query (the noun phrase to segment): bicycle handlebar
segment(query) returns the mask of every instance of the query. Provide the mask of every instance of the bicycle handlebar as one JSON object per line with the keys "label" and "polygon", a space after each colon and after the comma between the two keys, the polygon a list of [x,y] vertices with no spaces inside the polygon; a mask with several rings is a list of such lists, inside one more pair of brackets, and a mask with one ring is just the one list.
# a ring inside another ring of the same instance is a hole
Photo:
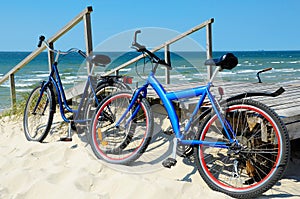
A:
{"label": "bicycle handlebar", "polygon": [[37,46],[40,47],[41,47],[42,44],[44,43],[44,44],[47,48],[49,51],[59,54],[68,54],[72,52],[76,52],[78,53],[85,58],[87,58],[87,56],[84,52],[79,49],[75,48],[72,48],[67,51],[64,51],[56,50],[50,47],[48,42],[44,40],[46,39],[45,38],[42,34],[39,38],[39,42]]}
{"label": "bicycle handlebar", "polygon": [[148,54],[148,56],[150,56],[153,60],[154,63],[158,63],[159,64],[164,65],[168,68],[171,69],[171,65],[165,62],[165,60],[162,60],[153,53],[147,49],[146,48],[145,46],[138,43],[137,40],[137,36],[140,32],[141,34],[141,30],[136,30],[134,34],[134,38],[132,44],[132,48],[136,49],[139,52],[144,52]]}
{"label": "bicycle handlebar", "polygon": [[44,36],[40,36],[39,38],[39,42],[37,46],[40,47],[41,47],[42,43],[45,39],[45,37]]}

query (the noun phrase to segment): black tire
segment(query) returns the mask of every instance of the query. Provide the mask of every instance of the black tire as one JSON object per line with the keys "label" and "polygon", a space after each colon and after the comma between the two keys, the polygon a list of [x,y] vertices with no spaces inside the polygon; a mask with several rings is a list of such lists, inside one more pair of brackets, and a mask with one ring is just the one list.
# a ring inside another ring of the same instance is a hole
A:
{"label": "black tire", "polygon": [[53,90],[49,87],[47,87],[42,95],[41,101],[40,102],[35,112],[33,113],[34,108],[37,104],[37,100],[39,99],[41,86],[39,86],[34,89],[33,90],[29,96],[28,100],[27,100],[24,112],[23,124],[25,135],[28,141],[35,141],[42,142],[46,137],[47,136],[52,124],[54,112],[55,112],[55,98]]}
{"label": "black tire", "polygon": [[[219,191],[236,198],[252,198],[260,195],[272,187],[282,176],[288,164],[290,152],[290,147],[289,138],[286,127],[277,114],[271,109],[262,103],[254,101],[250,99],[242,99],[229,102],[225,108],[226,112],[226,119],[231,125],[241,146],[241,149],[232,149],[219,148],[211,146],[199,145],[194,145],[194,154],[197,167],[200,174],[209,187],[214,190]],[[215,113],[211,113],[201,125],[196,135],[196,140],[228,142],[228,140],[218,119]]]}
{"label": "black tire", "polygon": [[100,105],[102,100],[109,95],[113,93],[115,93],[119,91],[131,90],[131,88],[126,84],[118,80],[114,79],[104,80],[99,82],[95,90],[95,93],[97,97],[98,101],[98,103],[96,102],[94,98],[94,94],[90,94],[88,98],[88,99],[85,100],[85,104],[83,106],[83,115],[81,116],[83,120],[88,121],[83,125],[85,126],[79,125],[77,127],[77,131],[79,134],[84,133],[86,134],[87,139],[89,138],[90,122],[96,109]]}
{"label": "black tire", "polygon": [[[98,158],[110,163],[117,164],[123,164],[127,165],[140,157],[146,149],[151,139],[153,131],[153,116],[148,102],[144,99],[137,101],[134,110],[130,110],[123,121],[121,123],[119,127],[115,126],[116,121],[118,121],[121,116],[125,111],[129,104],[132,96],[132,92],[118,92],[109,96],[103,100],[101,105],[96,110],[91,123],[90,144],[93,151]],[[132,116],[135,108],[139,106],[141,107],[133,119],[129,121],[127,126],[125,126],[126,121]]]}
{"label": "black tire", "polygon": [[97,97],[99,104],[96,103],[94,98],[94,94],[91,94],[88,101],[86,102],[88,102],[85,107],[85,118],[87,119],[91,119],[94,113],[98,106],[104,98],[110,95],[119,91],[123,91],[130,90],[132,89],[126,84],[118,80],[113,80],[115,81],[105,81],[99,82],[96,89],[95,88],[95,93]]}

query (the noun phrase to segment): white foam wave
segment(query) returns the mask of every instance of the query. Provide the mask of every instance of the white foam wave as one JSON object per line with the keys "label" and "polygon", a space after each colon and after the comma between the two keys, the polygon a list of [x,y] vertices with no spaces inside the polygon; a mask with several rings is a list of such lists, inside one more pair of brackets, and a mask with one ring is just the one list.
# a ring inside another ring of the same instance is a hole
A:
{"label": "white foam wave", "polygon": [[35,76],[40,77],[48,77],[50,75],[48,74],[38,74]]}
{"label": "white foam wave", "polygon": [[300,61],[290,61],[286,63],[295,64],[299,64],[300,62]]}
{"label": "white foam wave", "polygon": [[60,81],[62,81],[62,84],[70,84],[74,83],[74,80],[67,80],[65,79]]}
{"label": "white foam wave", "polygon": [[38,78],[33,78],[31,79],[22,79],[23,82],[39,82],[43,80],[44,79]]}
{"label": "white foam wave", "polygon": [[300,69],[288,68],[284,68],[282,69],[274,69],[275,72],[295,72],[300,71]]}
{"label": "white foam wave", "polygon": [[16,92],[29,92],[33,90],[30,88],[26,89],[16,89]]}
{"label": "white foam wave", "polygon": [[73,76],[66,76],[65,79],[73,80],[78,78],[74,76]]}
{"label": "white foam wave", "polygon": [[286,62],[283,61],[273,61],[269,63],[273,64],[281,64]]}
{"label": "white foam wave", "polygon": [[256,73],[260,70],[249,69],[245,69],[247,70],[241,70],[236,72],[237,74],[250,73]]}

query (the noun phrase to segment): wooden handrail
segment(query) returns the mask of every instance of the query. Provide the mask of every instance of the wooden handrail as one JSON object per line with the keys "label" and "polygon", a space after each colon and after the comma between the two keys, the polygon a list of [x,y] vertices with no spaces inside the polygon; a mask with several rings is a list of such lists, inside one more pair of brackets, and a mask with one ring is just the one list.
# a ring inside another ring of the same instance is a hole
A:
{"label": "wooden handrail", "polygon": [[[85,9],[60,30],[52,37],[49,40],[48,38],[48,42],[51,46],[56,41],[62,36],[75,26],[81,21],[84,20],[85,31],[86,49],[87,54],[89,54],[92,50],[92,40],[91,25],[90,14],[93,10],[91,6],[90,6]],[[14,74],[19,70],[22,68],[47,48],[43,45],[35,50],[19,63],[3,76],[0,80],[0,85],[8,79],[10,79],[10,86],[12,102],[12,106],[14,107],[16,102],[16,94],[15,89]],[[49,65],[51,65],[51,61],[52,59],[50,57],[53,56],[49,53]]]}
{"label": "wooden handrail", "polygon": [[[151,52],[155,52],[165,47],[166,46],[168,46],[185,37],[203,28],[208,26],[211,27],[210,25],[214,22],[214,19],[212,18],[196,26],[185,32],[170,40],[151,50]],[[110,71],[103,74],[102,76],[106,76],[110,75],[114,73],[118,73],[119,70],[124,68],[131,64],[132,64],[138,61],[144,57],[144,55],[141,55],[134,58]],[[207,58],[210,58],[212,53],[211,48],[212,50],[211,41],[211,28],[208,28],[207,33],[207,42]]]}

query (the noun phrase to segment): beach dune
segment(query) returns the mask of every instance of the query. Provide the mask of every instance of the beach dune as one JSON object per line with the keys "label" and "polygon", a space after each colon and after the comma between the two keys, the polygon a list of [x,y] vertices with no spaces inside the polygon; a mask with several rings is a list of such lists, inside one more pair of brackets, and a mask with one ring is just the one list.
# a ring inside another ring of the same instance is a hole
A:
{"label": "beach dune", "polygon": [[[72,142],[59,142],[52,138],[45,143],[28,142],[25,138],[21,120],[12,120],[9,118],[2,118],[0,124],[0,198],[23,198],[33,199],[36,198],[52,199],[63,198],[106,198],[173,198],[230,198],[229,196],[213,191],[204,183],[195,167],[185,159],[179,158],[176,166],[171,169],[165,169],[157,165],[153,165],[155,169],[151,170],[145,169],[145,172],[134,172],[121,168],[117,169],[106,164],[98,160],[91,151],[86,143],[80,135],[74,133]],[[300,157],[297,151],[293,158],[285,177],[280,181],[270,190],[263,195],[262,198],[300,198],[300,173],[297,167],[300,167]],[[55,137],[54,134],[48,137]]]}

